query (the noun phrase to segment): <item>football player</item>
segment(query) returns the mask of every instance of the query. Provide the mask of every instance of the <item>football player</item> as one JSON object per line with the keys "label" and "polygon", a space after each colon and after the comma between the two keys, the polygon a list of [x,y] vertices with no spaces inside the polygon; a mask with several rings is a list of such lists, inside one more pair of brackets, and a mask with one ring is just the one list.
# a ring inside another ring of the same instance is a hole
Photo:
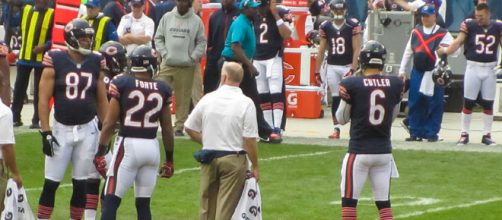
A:
{"label": "football player", "polygon": [[400,78],[393,76],[385,76],[381,74],[384,65],[386,50],[383,45],[376,41],[371,40],[366,43],[361,51],[359,59],[362,75],[346,78],[340,84],[340,95],[342,100],[336,114],[337,123],[344,124],[350,122],[350,137],[348,153],[346,154],[342,164],[341,175],[342,220],[357,219],[356,206],[367,177],[369,177],[372,185],[374,201],[379,211],[380,219],[392,219],[392,212],[390,200],[390,179],[395,167],[393,160],[390,136],[392,122],[399,112],[399,103],[403,94],[403,83]]}
{"label": "football player", "polygon": [[[464,75],[464,104],[461,116],[461,136],[456,145],[466,145],[469,141],[469,134],[472,111],[477,101],[483,108],[484,135],[482,137],[481,142],[486,145],[496,145],[491,136],[493,118],[493,108],[496,91],[496,77],[494,68],[496,67],[497,63],[499,45],[501,44],[502,26],[502,22],[496,21],[490,19],[491,13],[488,5],[481,3],[476,6],[475,15],[476,19],[467,19],[461,24],[459,34],[449,47],[437,50],[439,55],[454,53],[463,43],[464,47],[464,54],[467,60],[466,71]],[[480,98],[478,101],[478,94],[480,94]]]}
{"label": "football player", "polygon": [[[332,0],[329,4],[333,16],[333,20],[326,20],[320,24],[319,33],[321,37],[319,48],[316,61],[316,77],[318,84],[322,83],[320,73],[321,65],[324,59],[326,50],[328,51],[327,60],[327,69],[326,77],[321,77],[327,79],[327,83],[332,93],[332,117],[335,122],[335,114],[340,103],[339,88],[339,84],[342,78],[350,76],[357,67],[357,58],[359,54],[361,43],[361,27],[357,19],[346,19],[347,5],[344,0]],[[340,139],[340,131],[339,126],[335,125],[333,134],[329,135],[330,139]]]}
{"label": "football player", "polygon": [[286,18],[290,11],[286,8],[281,6],[277,6],[275,0],[270,0],[270,4],[267,0],[263,1],[254,20],[254,28],[257,41],[256,48],[256,53],[253,60],[253,64],[259,73],[256,77],[257,88],[260,98],[260,106],[266,121],[273,131],[269,138],[270,143],[278,143],[282,142],[281,127],[284,112],[285,100],[285,95],[283,91],[283,58],[284,46],[283,41],[291,36],[291,30],[286,22],[291,22]]}
{"label": "football player", "polygon": [[[116,212],[126,191],[134,184],[138,219],[151,220],[150,199],[155,186],[160,158],[159,144],[156,137],[159,121],[162,129],[162,136],[166,157],[160,173],[162,177],[170,178],[174,172],[173,161],[174,139],[172,129],[170,107],[172,91],[164,82],[152,79],[153,73],[157,64],[157,54],[150,46],[142,45],[134,49],[130,55],[132,75],[124,75],[112,80],[109,91],[112,97],[104,123],[99,142],[99,149],[95,157],[94,162],[97,170],[102,174],[106,173],[107,178],[105,189],[105,197],[103,207],[102,220],[116,219]],[[107,173],[105,156],[116,122],[120,120],[119,136],[115,142],[113,158]]]}
{"label": "football player", "polygon": [[[126,54],[126,50],[124,46],[118,42],[114,41],[109,41],[100,46],[99,50],[106,62],[106,67],[101,71],[104,71],[105,75],[103,79],[107,90],[108,91],[109,86],[112,79],[122,74],[126,71],[127,61]],[[97,206],[99,201],[99,197],[100,175],[93,165],[86,185],[86,202],[84,214],[86,220],[95,219]],[[107,153],[106,156],[107,161],[111,161],[111,153]],[[108,101],[112,98],[108,93]],[[95,146],[98,146],[98,142],[96,142]],[[99,124],[102,122],[98,122]]]}
{"label": "football player", "polygon": [[[81,219],[83,214],[86,200],[85,195],[86,181],[92,167],[93,152],[95,152],[98,135],[98,127],[95,119],[96,115],[103,120],[107,105],[106,90],[104,82],[104,75],[100,70],[104,68],[105,62],[99,54],[93,53],[91,49],[94,31],[85,19],[74,19],[65,26],[64,37],[67,47],[67,51],[52,50],[46,53],[43,60],[44,68],[40,82],[39,105],[43,151],[45,155],[45,181],[39,202],[38,213],[38,219],[50,219],[53,210],[56,191],[63,177],[68,164],[72,163],[72,174],[73,194],[70,202],[71,206],[70,214],[72,219]],[[49,116],[50,110],[49,101],[50,97],[54,97],[54,112],[53,133],[49,126]]]}

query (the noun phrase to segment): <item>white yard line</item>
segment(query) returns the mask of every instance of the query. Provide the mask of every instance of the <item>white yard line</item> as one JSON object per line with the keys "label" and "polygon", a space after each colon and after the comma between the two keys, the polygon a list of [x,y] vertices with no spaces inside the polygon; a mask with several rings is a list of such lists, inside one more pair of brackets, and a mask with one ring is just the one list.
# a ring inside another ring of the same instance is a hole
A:
{"label": "white yard line", "polygon": [[[332,152],[334,151],[321,151],[323,152],[319,152],[300,154],[294,154],[290,155],[278,156],[260,159],[260,161],[271,161],[288,159],[295,158],[308,157],[324,155]],[[193,171],[197,171],[200,170],[200,167],[194,167],[190,168],[186,168],[178,170],[175,170],[175,174],[180,174]],[[28,188],[24,189],[28,192],[31,191],[41,191],[43,187],[35,187],[33,188]],[[61,184],[59,187],[60,188],[72,187],[72,184]]]}
{"label": "white yard line", "polygon": [[444,211],[461,208],[467,208],[478,205],[486,204],[494,202],[502,201],[502,197],[494,197],[496,198],[492,198],[484,200],[478,200],[473,202],[456,205],[433,208],[422,211],[418,211],[406,214],[395,216],[394,219],[404,219],[406,218],[420,216],[426,214]]}

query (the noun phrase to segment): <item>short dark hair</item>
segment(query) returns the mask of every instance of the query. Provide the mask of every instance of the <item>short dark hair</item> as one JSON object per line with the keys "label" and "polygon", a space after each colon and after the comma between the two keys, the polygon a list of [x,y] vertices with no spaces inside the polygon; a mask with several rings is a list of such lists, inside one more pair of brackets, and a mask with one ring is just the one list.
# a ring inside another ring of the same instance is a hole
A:
{"label": "short dark hair", "polygon": [[490,11],[489,7],[488,5],[484,3],[479,3],[481,4],[476,5],[476,10],[478,11],[485,10]]}

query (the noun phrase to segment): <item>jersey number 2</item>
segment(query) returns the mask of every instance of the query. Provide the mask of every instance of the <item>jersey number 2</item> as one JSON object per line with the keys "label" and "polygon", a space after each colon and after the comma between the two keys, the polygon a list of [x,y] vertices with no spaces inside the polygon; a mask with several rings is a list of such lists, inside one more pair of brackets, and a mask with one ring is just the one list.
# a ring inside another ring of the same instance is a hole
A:
{"label": "jersey number 2", "polygon": [[370,95],[370,102],[369,117],[369,121],[371,124],[376,126],[381,124],[383,121],[385,114],[385,108],[380,104],[378,104],[377,99],[381,99],[379,100],[385,99],[385,94],[382,90],[378,89],[377,90],[373,90]]}
{"label": "jersey number 2", "polygon": [[[78,97],[81,99],[85,99],[87,90],[91,87],[92,81],[93,76],[92,73],[85,72],[81,72],[80,77],[77,73],[73,72],[71,72],[66,75],[65,79],[66,89],[66,93],[65,93],[67,98],[72,100],[77,98]],[[80,79],[82,78],[87,78],[87,82],[85,87],[80,91],[79,90],[78,86],[79,88]],[[79,92],[80,92],[80,96],[79,97]]]}
{"label": "jersey number 2", "polygon": [[150,93],[146,98],[146,102],[151,102],[155,101],[156,103],[154,108],[145,113],[143,121],[136,121],[132,120],[132,115],[143,108],[145,104],[145,97],[142,92],[138,90],[134,90],[129,94],[128,99],[136,99],[138,100],[137,104],[128,110],[127,109],[126,116],[124,122],[125,126],[135,127],[154,128],[159,125],[155,122],[151,122],[150,118],[161,110],[162,106],[162,102],[163,98],[159,93]]}
{"label": "jersey number 2", "polygon": [[268,25],[266,23],[262,23],[261,25],[260,23],[260,29],[261,31],[259,41],[260,44],[264,44],[268,43],[268,38],[267,40],[265,36],[267,33],[268,29]]}

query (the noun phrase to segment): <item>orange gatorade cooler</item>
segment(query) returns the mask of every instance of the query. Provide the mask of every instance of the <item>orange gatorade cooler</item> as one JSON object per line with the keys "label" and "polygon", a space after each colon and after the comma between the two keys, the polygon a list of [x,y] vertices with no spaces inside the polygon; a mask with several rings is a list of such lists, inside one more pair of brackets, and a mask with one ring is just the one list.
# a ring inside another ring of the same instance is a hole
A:
{"label": "orange gatorade cooler", "polygon": [[323,111],[321,105],[322,92],[320,87],[312,86],[292,86],[286,85],[287,117],[300,118],[307,118],[312,119],[319,118],[323,117]]}
{"label": "orange gatorade cooler", "polygon": [[52,34],[52,43],[53,48],[66,49],[65,45],[64,36],[64,26],[70,21],[78,16],[78,13],[81,2],[80,0],[56,0],[55,4],[54,17],[54,24]]}
{"label": "orange gatorade cooler", "polygon": [[283,65],[283,74],[285,81],[286,85],[298,86],[303,85],[305,86],[313,84],[315,81],[314,77],[317,48],[310,48],[306,46],[303,46],[298,48],[285,48],[284,52]]}

